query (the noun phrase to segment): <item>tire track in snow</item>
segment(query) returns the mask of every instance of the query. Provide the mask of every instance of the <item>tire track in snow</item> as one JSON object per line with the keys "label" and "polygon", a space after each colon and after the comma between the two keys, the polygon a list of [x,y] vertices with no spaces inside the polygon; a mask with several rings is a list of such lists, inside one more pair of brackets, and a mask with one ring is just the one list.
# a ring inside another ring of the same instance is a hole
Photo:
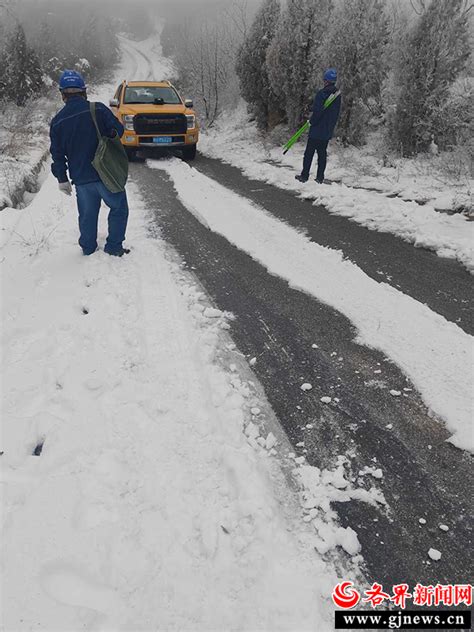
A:
{"label": "tire track in snow", "polygon": [[131,81],[136,80],[153,80],[153,62],[144,52],[139,49],[138,45],[131,41],[121,37],[120,40],[122,49],[127,52],[134,64],[127,77],[124,78]]}
{"label": "tire track in snow", "polygon": [[[30,260],[28,245],[11,247],[8,279],[9,315],[7,336],[11,362],[7,388],[8,435],[2,462],[13,477],[7,494],[13,501],[5,535],[5,567],[11,579],[6,587],[4,619],[9,629],[26,630],[39,623],[45,629],[78,629],[83,623],[78,607],[88,608],[88,626],[112,629],[263,629],[263,618],[268,629],[306,629],[308,622],[318,621],[319,629],[331,629],[319,592],[327,597],[330,589],[320,590],[323,576],[331,585],[333,576],[310,546],[315,533],[305,532],[310,544],[301,546],[295,535],[301,528],[295,500],[277,474],[270,476],[271,461],[254,452],[242,434],[245,404],[238,388],[238,374],[222,370],[214,362],[220,329],[204,318],[195,320],[183,287],[179,287],[161,244],[149,240],[147,211],[130,186],[131,213],[128,237],[136,248],[128,258],[117,260],[99,252],[86,260],[78,253],[74,200],[62,198],[51,176],[33,207],[47,232],[54,206],[67,211],[66,222],[52,237],[50,247]],[[41,458],[29,458],[23,444],[40,431],[48,436]],[[100,239],[103,243],[106,217],[102,216]],[[282,506],[293,515],[290,521],[282,516]],[[87,318],[80,312],[83,305],[89,307]]]}
{"label": "tire track in snow", "polygon": [[[217,233],[210,230],[176,198],[176,193],[166,176],[135,165],[134,176],[150,208],[154,209],[163,235],[178,251],[198,277],[219,308],[234,313],[237,319],[231,323],[231,334],[241,352],[257,359],[254,369],[297,454],[304,456],[311,465],[331,468],[339,455],[349,455],[354,478],[369,463],[381,468],[384,475],[380,483],[390,508],[389,515],[357,501],[335,504],[342,524],[356,529],[372,581],[387,583],[433,581],[433,568],[426,564],[426,554],[432,543],[445,553],[436,566],[436,579],[447,582],[460,581],[468,570],[464,551],[470,547],[469,509],[465,501],[469,496],[469,457],[445,442],[449,435],[443,426],[434,420],[403,373],[381,353],[354,342],[354,328],[344,316],[276,277]],[[436,526],[437,519],[449,521],[451,526],[448,540]],[[404,385],[406,389],[398,399],[388,392],[391,384]],[[300,388],[302,375],[313,384],[312,392],[303,395]],[[330,393],[335,401],[329,406],[322,406],[319,397]],[[422,515],[430,527],[423,531],[417,521]],[[207,205],[215,205],[215,200],[207,199]]]}
{"label": "tire track in snow", "polygon": [[136,55],[134,54],[135,52],[129,44],[128,39],[127,41],[124,37],[120,37],[120,42],[122,51],[124,52],[128,59],[128,63],[124,63],[124,66],[128,73],[132,76],[136,75],[136,72],[138,67],[138,63]]}
{"label": "tire track in snow", "polygon": [[265,182],[249,179],[237,168],[219,160],[199,155],[193,166],[201,172],[231,190],[251,200],[282,221],[305,233],[314,242],[343,252],[346,257],[358,265],[365,273],[378,282],[384,282],[428,306],[470,334],[474,334],[474,298],[472,294],[472,276],[454,260],[441,258],[431,251],[421,248],[415,248],[409,243],[392,234],[372,231],[346,218],[331,213],[322,207],[315,207],[312,200],[296,198],[292,191],[277,188]]}

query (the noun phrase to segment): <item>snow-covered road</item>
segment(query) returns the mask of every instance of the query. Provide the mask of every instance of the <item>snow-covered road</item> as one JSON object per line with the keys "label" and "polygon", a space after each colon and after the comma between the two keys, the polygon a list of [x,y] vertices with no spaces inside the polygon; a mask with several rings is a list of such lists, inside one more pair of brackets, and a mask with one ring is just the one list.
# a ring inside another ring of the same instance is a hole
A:
{"label": "snow-covered road", "polygon": [[132,77],[136,80],[154,80],[158,77],[161,79],[170,79],[173,71],[172,64],[161,54],[161,50],[156,37],[152,37],[145,41],[137,42],[120,35],[119,40],[122,52],[122,65],[123,71],[121,75],[117,74],[117,77],[121,80]]}
{"label": "snow-covered road", "polygon": [[[237,251],[266,266],[265,274],[286,280],[316,306],[322,301],[341,311],[358,327],[363,344],[380,349],[415,383],[429,408],[446,421],[457,446],[468,447],[470,396],[469,335],[416,300],[372,280],[337,252],[317,245],[251,203],[176,160],[134,166],[129,191],[131,214],[128,238],[132,255],[114,261],[101,251],[86,260],[78,250],[75,201],[61,196],[51,174],[27,209],[2,211],[1,256],[2,271],[3,429],[1,454],[3,551],[3,623],[5,631],[38,630],[262,631],[333,630],[330,594],[338,575],[324,552],[336,551],[338,574],[353,580],[359,576],[360,543],[350,524],[343,528],[330,502],[357,503],[392,522],[373,458],[352,478],[350,460],[358,456],[352,446],[330,463],[308,465],[303,441],[292,448],[251,369],[261,360],[243,355],[230,336],[233,315],[219,310],[162,235],[157,218],[171,191],[174,203]],[[162,55],[156,37],[140,43],[121,38],[123,61],[113,81],[90,95],[107,103],[121,79],[170,78],[173,66]],[[409,425],[405,411],[415,411],[417,427],[438,438],[442,455],[448,434],[440,421],[430,420],[408,381],[390,387],[382,381],[382,368],[370,367],[373,389],[391,401],[380,406],[381,417],[400,404],[395,415]],[[320,402],[316,373],[326,366],[301,365],[301,373],[311,370],[315,381],[297,394],[327,411],[311,422],[328,423],[335,442],[339,412],[355,434],[366,419],[347,419],[346,404],[332,391],[330,401]],[[409,546],[424,558],[434,539],[452,536],[428,531]],[[318,283],[311,266],[328,269],[329,284]],[[99,235],[103,244],[107,223],[103,216]],[[387,374],[402,376],[399,368],[386,366]],[[378,449],[370,443],[363,457],[367,458]],[[313,423],[304,423],[309,445]],[[146,198],[144,183],[155,188]],[[402,451],[403,440],[392,441]],[[280,392],[292,385],[282,381]],[[304,416],[303,403],[295,413]],[[295,480],[304,491],[297,495]]]}
{"label": "snow-covered road", "polygon": [[292,287],[304,291],[348,316],[357,328],[359,342],[380,349],[402,368],[418,389],[433,412],[445,420],[453,435],[451,441],[459,447],[474,450],[472,431],[471,373],[473,352],[472,337],[444,318],[436,315],[428,308],[386,284],[375,281],[362,272],[359,267],[344,259],[343,253],[327,249],[311,241],[241,197],[176,158],[172,161],[150,161],[152,167],[165,170],[172,178],[178,195],[186,207],[213,231],[222,235],[230,242],[264,265],[269,271],[287,280]]}
{"label": "snow-covered road", "polygon": [[[427,358],[419,351],[424,344],[427,356],[437,353],[442,344],[430,344],[423,328],[410,344],[401,342],[420,319],[429,327],[446,327],[445,335],[438,331],[433,337],[449,340],[451,331],[469,343],[470,336],[400,291],[377,281],[378,274],[366,275],[350,261],[342,261],[339,253],[318,246],[318,232],[309,237],[284,223],[271,205],[259,206],[248,201],[258,183],[251,182],[220,163],[197,159],[188,178],[189,166],[164,158],[152,162],[153,170],[137,163],[131,170],[153,211],[162,235],[178,251],[219,308],[236,315],[229,323],[232,337],[249,360],[292,444],[297,475],[308,489],[303,493],[304,520],[311,520],[321,539],[318,550],[334,547],[336,533],[318,521],[336,511],[339,522],[356,530],[361,544],[366,572],[374,580],[395,584],[402,576],[409,584],[421,581],[457,581],[466,576],[466,551],[470,546],[468,490],[472,480],[468,454],[446,442],[451,433],[433,416],[404,372],[389,357],[403,352],[418,381],[423,374],[436,390],[424,398],[431,406],[442,392],[450,402],[451,391],[440,376],[446,366],[444,356],[422,366]],[[351,321],[343,315],[352,310],[351,318],[367,333],[372,321],[376,327],[366,337],[370,344],[361,345]],[[457,376],[456,362],[466,354],[462,342],[456,355],[448,345],[446,352]],[[433,569],[427,558],[427,545],[442,552],[442,558]],[[359,244],[377,254],[378,241],[369,236]],[[370,340],[389,346],[400,341],[388,354],[378,351]],[[390,263],[398,251],[394,243],[384,237],[381,246],[390,245]],[[430,253],[431,266],[443,273],[442,260]],[[441,519],[449,523],[449,536],[436,526]],[[279,193],[267,185],[267,197],[275,202]],[[424,262],[424,254],[413,249],[415,264]],[[367,231],[353,226],[347,239]],[[461,402],[469,400],[469,385],[466,381]],[[379,479],[362,474],[377,468]],[[281,204],[292,204],[291,196],[285,195]],[[340,311],[330,308],[331,294]],[[213,177],[201,178],[203,166]],[[232,191],[242,181],[241,196]],[[420,530],[419,518],[430,527]],[[325,303],[315,297],[325,292]],[[403,243],[405,256],[412,247]],[[404,309],[409,311],[410,318],[404,319]],[[387,301],[379,295],[387,291]],[[332,480],[328,488],[320,484]],[[314,517],[314,502],[319,509]],[[460,267],[460,274],[470,278]]]}
{"label": "snow-covered road", "polygon": [[[128,187],[132,211],[128,238],[134,249],[129,259],[113,260],[101,252],[85,260],[78,250],[75,202],[60,195],[55,180],[50,175],[31,204],[22,211],[8,209],[2,214],[3,402],[2,470],[3,518],[2,575],[4,579],[2,622],[6,630],[219,630],[290,630],[331,629],[327,599],[336,576],[314,552],[315,530],[300,521],[297,502],[278,466],[268,453],[285,447],[285,439],[267,413],[267,429],[258,444],[259,431],[243,432],[257,408],[266,406],[226,333],[226,315],[213,310],[161,241],[149,231],[148,211],[133,183]],[[149,73],[149,61],[129,43],[118,79],[133,71]],[[112,84],[93,95],[106,101],[114,89]],[[154,64],[155,72],[167,72],[167,66]],[[101,240],[106,228],[102,217]]]}
{"label": "snow-covered road", "polygon": [[[283,190],[292,191],[301,198],[313,201],[314,205],[322,205],[332,213],[343,216],[372,230],[394,234],[418,247],[432,250],[442,257],[456,259],[470,271],[474,273],[474,224],[461,214],[449,215],[435,212],[435,204],[442,205],[442,197],[453,203],[458,195],[466,207],[472,209],[472,181],[463,186],[455,185],[440,194],[439,183],[433,176],[418,184],[416,176],[405,178],[404,184],[387,181],[383,177],[368,179],[359,175],[359,181],[369,180],[373,186],[380,186],[380,191],[351,186],[340,182],[320,186],[312,180],[303,185],[293,177],[301,170],[303,146],[296,146],[284,157],[278,147],[267,147],[260,138],[254,123],[249,123],[245,107],[241,107],[230,113],[226,113],[202,140],[201,149],[206,155],[217,158],[238,167],[247,177],[269,183]],[[427,205],[419,205],[409,197],[420,196],[419,189],[423,191],[422,199],[431,192]],[[328,177],[335,176],[338,171],[331,158],[328,164]],[[397,196],[405,187],[408,200]],[[347,181],[353,182],[357,177],[353,174]]]}
{"label": "snow-covered road", "polygon": [[311,629],[310,622],[326,620],[318,594],[330,575],[308,544],[302,546],[294,527],[297,520],[287,521],[279,504],[298,517],[295,506],[264,447],[253,450],[242,431],[252,406],[261,405],[251,386],[235,372],[224,371],[214,361],[225,333],[225,317],[208,310],[197,289],[188,285],[178,266],[168,261],[163,243],[147,235],[146,209],[131,185],[133,215],[128,237],[135,247],[129,260],[112,260],[102,252],[85,261],[76,247],[75,203],[62,199],[50,177],[32,204],[25,212],[3,254],[3,286],[4,416],[2,470],[4,495],[3,576],[9,578],[2,589],[5,607],[2,617],[6,630],[41,629],[203,630],[216,629]]}

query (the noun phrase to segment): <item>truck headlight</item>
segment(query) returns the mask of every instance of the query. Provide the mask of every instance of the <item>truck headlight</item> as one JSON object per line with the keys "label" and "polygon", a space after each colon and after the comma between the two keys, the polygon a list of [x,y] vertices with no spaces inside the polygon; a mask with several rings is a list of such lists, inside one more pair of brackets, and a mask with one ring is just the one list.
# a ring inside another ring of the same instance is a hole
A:
{"label": "truck headlight", "polygon": [[196,119],[195,115],[186,115],[187,123],[187,130],[194,129],[195,129],[196,125]]}
{"label": "truck headlight", "polygon": [[134,122],[133,124],[134,119],[134,115],[124,115],[123,117],[123,121],[125,129],[129,131],[133,131],[134,129]]}

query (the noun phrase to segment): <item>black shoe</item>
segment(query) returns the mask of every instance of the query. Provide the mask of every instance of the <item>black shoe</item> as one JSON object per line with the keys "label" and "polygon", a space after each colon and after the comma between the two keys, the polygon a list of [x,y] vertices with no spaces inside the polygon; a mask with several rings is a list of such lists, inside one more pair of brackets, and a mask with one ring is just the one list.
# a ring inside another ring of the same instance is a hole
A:
{"label": "black shoe", "polygon": [[314,180],[319,184],[320,184],[324,183],[324,179],[315,178],[317,179]]}
{"label": "black shoe", "polygon": [[304,175],[296,175],[295,178],[297,180],[300,182],[305,183],[308,181],[308,178],[303,176]]}
{"label": "black shoe", "polygon": [[125,254],[129,254],[131,251],[130,249],[126,248],[122,248],[118,251],[114,252],[104,251],[111,256],[121,257]]}

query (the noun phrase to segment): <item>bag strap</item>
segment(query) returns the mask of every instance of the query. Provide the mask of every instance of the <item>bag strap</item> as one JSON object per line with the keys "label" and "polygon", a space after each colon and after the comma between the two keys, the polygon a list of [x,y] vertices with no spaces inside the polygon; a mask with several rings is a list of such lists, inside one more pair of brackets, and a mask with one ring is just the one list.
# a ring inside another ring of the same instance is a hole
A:
{"label": "bag strap", "polygon": [[96,112],[96,103],[94,102],[90,102],[90,110],[93,121],[97,132],[98,140],[100,141],[102,137],[97,123]]}

